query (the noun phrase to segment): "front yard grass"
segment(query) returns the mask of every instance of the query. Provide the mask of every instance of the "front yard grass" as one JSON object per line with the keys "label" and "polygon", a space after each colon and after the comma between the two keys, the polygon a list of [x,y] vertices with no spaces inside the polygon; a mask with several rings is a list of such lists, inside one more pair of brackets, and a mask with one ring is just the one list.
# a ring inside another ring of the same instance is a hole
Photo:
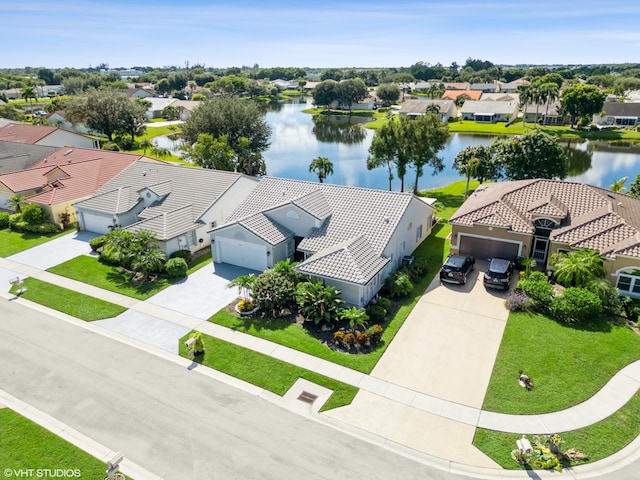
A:
{"label": "front yard grass", "polygon": [[[126,308],[109,302],[33,278],[29,277],[24,279],[23,286],[26,290],[20,296],[25,299],[51,308],[85,321],[91,321],[114,317],[122,313],[127,310]],[[15,284],[11,289],[11,293],[16,294],[19,289]]]}
{"label": "front yard grass", "polygon": [[[239,317],[225,309],[220,310],[209,319],[211,322],[268,340],[324,359],[364,373],[371,372],[401,326],[436,274],[449,252],[449,243],[447,239],[452,229],[446,221],[462,203],[466,181],[460,181],[443,188],[423,192],[423,196],[437,198],[440,206],[436,214],[443,219],[433,229],[431,233],[413,253],[416,259],[424,259],[427,265],[427,273],[420,281],[415,283],[412,292],[405,298],[393,317],[385,325],[380,344],[375,350],[367,354],[350,354],[334,351],[321,343],[304,329],[286,320],[280,319]],[[477,187],[478,182],[472,182],[470,190]]]}
{"label": "front yard grass", "polygon": [[[85,255],[81,255],[61,264],[52,267],[46,271],[107,290],[129,296],[137,299],[144,300],[173,284],[184,279],[169,279],[161,277],[154,281],[141,284],[136,284],[131,281],[131,274],[120,268],[101,263],[98,258]],[[207,264],[211,263],[211,253],[210,252],[200,256],[191,263],[188,271],[189,275]]]}
{"label": "front yard grass", "polygon": [[81,472],[76,478],[96,479],[105,477],[105,463],[90,455],[30,420],[7,408],[1,408],[0,413],[0,464],[3,469],[11,469],[12,476],[5,473],[6,478],[13,476],[20,476],[14,470],[23,470],[28,469],[73,470],[74,478],[77,469]]}
{"label": "front yard grass", "polygon": [[[606,419],[585,428],[568,432],[558,432],[564,440],[562,451],[572,448],[577,448],[591,457],[588,462],[572,462],[573,466],[585,463],[589,463],[603,459],[619,451],[635,439],[640,433],[640,391],[625,406]],[[515,441],[522,436],[519,434],[499,432],[477,428],[473,444],[505,469],[525,469],[510,458],[510,452],[516,448]],[[532,440],[532,434],[526,437]]]}
{"label": "front yard grass", "polygon": [[[334,392],[329,399],[321,409],[323,411],[350,404],[357,393],[357,388],[261,353],[202,334],[202,338],[206,352],[203,357],[198,357],[196,361],[204,365],[282,396],[291,388],[299,377],[330,389]],[[189,358],[188,350],[183,343],[189,338],[193,332],[180,339],[179,353],[182,357]]]}
{"label": "front yard grass", "polygon": [[[595,320],[591,323],[571,325],[558,322],[540,314],[512,312],[509,316],[483,405],[484,410],[513,414],[537,414],[558,411],[580,403],[592,396],[601,388],[622,368],[640,358],[640,337],[629,328],[603,320]],[[519,368],[532,378],[534,388],[530,391],[520,387],[517,382]]]}
{"label": "front yard grass", "polygon": [[62,231],[56,233],[47,235],[34,233],[21,233],[13,231],[7,228],[0,230],[0,257],[5,258],[54,239],[71,233],[76,231],[74,226]]}

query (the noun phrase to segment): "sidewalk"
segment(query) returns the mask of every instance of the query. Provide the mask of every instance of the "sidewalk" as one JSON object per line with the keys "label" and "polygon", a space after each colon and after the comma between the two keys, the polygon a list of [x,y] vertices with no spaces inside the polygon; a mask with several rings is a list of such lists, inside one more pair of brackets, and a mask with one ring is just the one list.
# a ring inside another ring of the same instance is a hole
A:
{"label": "sidewalk", "polygon": [[[640,387],[640,360],[621,370],[595,395],[586,401],[563,411],[537,415],[509,415],[489,412],[432,396],[344,367],[299,351],[215,324],[145,301],[138,300],[43,271],[9,260],[0,258],[0,269],[7,269],[22,277],[30,276],[123,306],[127,308],[171,322],[246,348],[257,351],[356,387],[370,394],[379,396],[397,404],[470,426],[505,432],[524,434],[548,434],[579,429],[605,419],[627,403]],[[454,438],[451,449],[456,449]]]}

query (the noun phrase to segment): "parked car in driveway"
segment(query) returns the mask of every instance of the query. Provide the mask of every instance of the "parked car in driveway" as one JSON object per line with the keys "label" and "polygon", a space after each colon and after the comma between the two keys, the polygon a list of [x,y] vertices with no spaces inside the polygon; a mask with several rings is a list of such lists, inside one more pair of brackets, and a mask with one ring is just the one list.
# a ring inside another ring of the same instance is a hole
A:
{"label": "parked car in driveway", "polygon": [[468,256],[456,254],[449,256],[443,265],[440,270],[440,280],[443,282],[462,284],[466,284],[468,274],[474,269],[475,259],[473,256]]}
{"label": "parked car in driveway", "polygon": [[511,280],[512,273],[514,266],[513,262],[509,260],[501,258],[492,258],[486,271],[483,278],[483,284],[489,288],[509,289]]}

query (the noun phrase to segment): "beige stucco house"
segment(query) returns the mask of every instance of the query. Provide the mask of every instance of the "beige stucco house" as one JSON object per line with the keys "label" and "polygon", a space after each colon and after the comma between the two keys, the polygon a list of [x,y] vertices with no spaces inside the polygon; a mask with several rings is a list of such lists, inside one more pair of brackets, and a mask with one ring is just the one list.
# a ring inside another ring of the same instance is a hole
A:
{"label": "beige stucco house", "polygon": [[540,264],[546,267],[550,254],[584,248],[596,250],[605,258],[606,278],[623,293],[640,299],[640,199],[585,184],[557,180],[535,179],[481,185],[449,220],[452,226],[451,243],[451,253],[471,254],[478,258],[500,257],[514,259],[518,257],[533,257]]}

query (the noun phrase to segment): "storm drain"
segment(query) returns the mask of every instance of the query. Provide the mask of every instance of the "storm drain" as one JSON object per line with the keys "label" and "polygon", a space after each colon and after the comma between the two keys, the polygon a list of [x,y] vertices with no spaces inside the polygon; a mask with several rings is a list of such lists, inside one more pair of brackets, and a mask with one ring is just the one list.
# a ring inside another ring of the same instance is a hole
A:
{"label": "storm drain", "polygon": [[314,402],[318,397],[319,396],[306,391],[302,391],[298,397],[296,399],[306,403],[313,404]]}

